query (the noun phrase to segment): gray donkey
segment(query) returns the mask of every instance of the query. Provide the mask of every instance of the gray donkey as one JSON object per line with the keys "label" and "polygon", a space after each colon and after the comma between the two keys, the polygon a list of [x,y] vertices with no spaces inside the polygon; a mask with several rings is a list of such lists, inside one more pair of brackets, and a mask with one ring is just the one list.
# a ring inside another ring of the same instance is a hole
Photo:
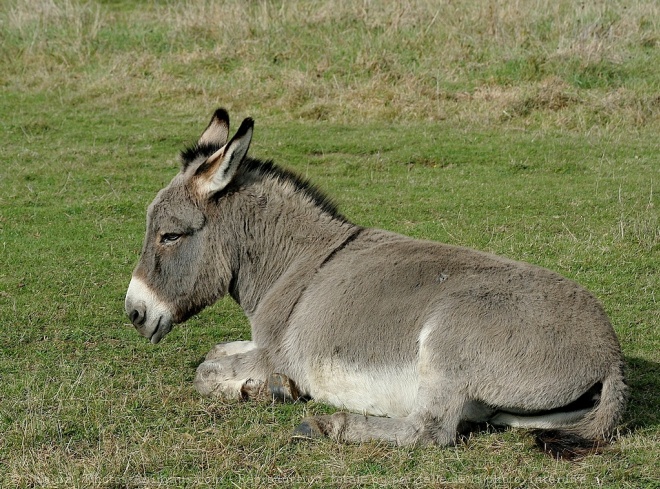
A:
{"label": "gray donkey", "polygon": [[229,118],[226,110],[218,109],[196,145],[182,153],[182,169],[149,206],[145,242],[126,295],[125,310],[139,333],[157,344],[171,329],[228,293],[243,308],[251,325],[251,340],[217,344],[198,368],[194,383],[199,393],[246,399],[265,392],[286,399],[313,398],[357,414],[341,413],[304,419],[295,436],[310,437],[325,435],[346,441],[385,440],[399,444],[434,443],[443,446],[453,444],[466,423],[486,422],[490,425],[535,428],[591,442],[610,439],[623,414],[627,395],[620,344],[600,303],[580,285],[546,269],[474,250],[406,237],[387,231],[360,227],[345,219],[319,190],[290,172],[247,156],[253,130],[253,119],[245,119],[229,143]]}

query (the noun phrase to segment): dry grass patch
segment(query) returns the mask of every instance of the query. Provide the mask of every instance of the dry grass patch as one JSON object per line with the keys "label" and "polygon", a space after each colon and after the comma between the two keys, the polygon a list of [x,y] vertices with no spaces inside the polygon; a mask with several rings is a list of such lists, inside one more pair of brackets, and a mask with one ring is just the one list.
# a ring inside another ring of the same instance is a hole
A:
{"label": "dry grass patch", "polygon": [[443,3],[420,0],[409,2],[245,2],[233,1],[220,3],[200,0],[172,3],[114,7],[100,3],[69,0],[12,0],[0,14],[3,29],[1,54],[8,69],[2,77],[4,86],[58,93],[65,99],[76,94],[106,106],[132,99],[156,104],[167,103],[189,111],[193,100],[211,105],[221,102],[236,110],[251,108],[254,115],[313,120],[348,121],[454,120],[485,125],[508,123],[545,124],[578,129],[611,123],[641,125],[658,123],[658,75],[648,68],[659,63],[657,49],[660,9],[655,1],[586,3],[578,6],[568,0],[547,4],[537,0]]}

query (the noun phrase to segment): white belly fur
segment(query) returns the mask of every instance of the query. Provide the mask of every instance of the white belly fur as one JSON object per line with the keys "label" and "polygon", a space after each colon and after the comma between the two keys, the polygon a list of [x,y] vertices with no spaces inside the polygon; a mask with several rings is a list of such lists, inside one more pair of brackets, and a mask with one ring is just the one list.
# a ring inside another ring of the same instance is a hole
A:
{"label": "white belly fur", "polygon": [[587,409],[568,412],[560,412],[542,415],[530,416],[518,415],[507,413],[499,413],[490,420],[490,423],[496,426],[508,426],[516,428],[557,429],[564,428],[579,420],[585,416],[590,411]]}
{"label": "white belly fur", "polygon": [[374,370],[341,367],[334,362],[324,364],[311,370],[308,378],[309,392],[313,398],[349,411],[380,416],[403,417],[411,413],[416,401],[418,389],[418,376],[416,368],[412,366]]}

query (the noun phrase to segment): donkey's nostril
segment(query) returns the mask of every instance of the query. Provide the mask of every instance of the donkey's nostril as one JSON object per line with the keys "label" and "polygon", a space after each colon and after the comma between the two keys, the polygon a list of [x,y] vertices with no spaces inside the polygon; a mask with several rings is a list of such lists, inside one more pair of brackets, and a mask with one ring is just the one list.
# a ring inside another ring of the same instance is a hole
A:
{"label": "donkey's nostril", "polygon": [[143,325],[146,319],[146,309],[143,305],[139,305],[129,313],[129,317],[131,321],[134,326],[138,327]]}

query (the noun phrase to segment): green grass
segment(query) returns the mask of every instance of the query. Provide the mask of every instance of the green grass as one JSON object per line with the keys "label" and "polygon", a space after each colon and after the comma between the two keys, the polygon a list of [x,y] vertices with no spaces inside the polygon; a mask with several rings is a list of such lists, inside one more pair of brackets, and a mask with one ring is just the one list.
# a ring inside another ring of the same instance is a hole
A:
{"label": "green grass", "polygon": [[[0,487],[271,487],[276,481],[289,486],[386,487],[550,487],[657,487],[660,428],[660,284],[659,161],[660,97],[658,5],[652,1],[611,2],[574,9],[572,2],[541,3],[527,0],[516,10],[504,2],[465,2],[461,8],[422,2],[226,2],[221,8],[212,2],[160,3],[45,1],[6,1],[0,7],[0,286]],[[295,169],[325,189],[352,221],[420,237],[478,248],[549,267],[585,285],[601,299],[623,344],[632,396],[620,439],[603,453],[572,463],[552,461],[535,450],[531,438],[518,431],[478,433],[456,448],[398,448],[383,444],[341,445],[328,441],[293,445],[288,435],[304,415],[332,411],[322,404],[272,405],[200,399],[191,385],[195,367],[215,342],[248,338],[249,328],[240,310],[227,298],[176,329],[157,348],[144,342],[124,318],[123,297],[143,239],[146,206],[178,170],[177,151],[195,140],[218,105],[228,106],[235,126],[242,116],[257,118],[251,153]]]}

